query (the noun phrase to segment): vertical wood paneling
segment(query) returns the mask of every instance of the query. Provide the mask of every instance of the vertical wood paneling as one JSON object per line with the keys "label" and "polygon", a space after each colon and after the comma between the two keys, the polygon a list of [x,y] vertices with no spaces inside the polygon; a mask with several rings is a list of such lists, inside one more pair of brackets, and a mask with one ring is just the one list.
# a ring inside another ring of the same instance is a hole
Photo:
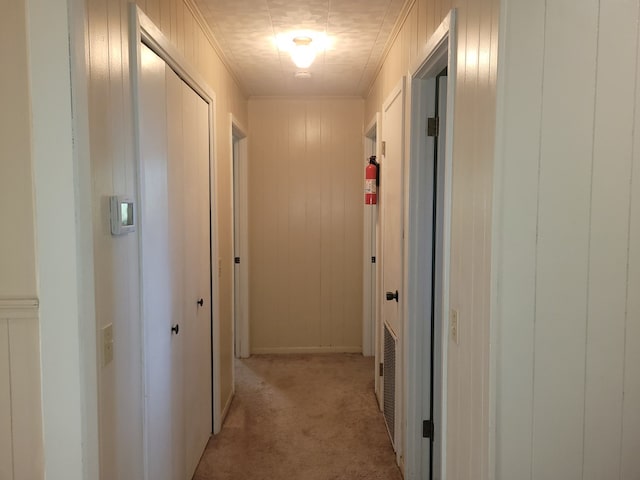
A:
{"label": "vertical wood paneling", "polygon": [[[329,326],[331,330],[330,345],[344,345],[342,322],[346,320],[345,315],[345,276],[346,272],[345,237],[344,213],[345,205],[345,180],[342,170],[347,165],[342,165],[343,159],[341,153],[336,150],[337,145],[346,145],[344,135],[346,125],[333,101],[330,105],[330,113],[332,136],[329,155],[331,171],[330,183],[331,187],[330,202],[331,227],[330,228],[326,254],[331,257],[331,275],[329,279],[331,287],[330,301],[332,308]],[[335,121],[339,118],[343,121]]]}
{"label": "vertical wood paneling", "polygon": [[[289,186],[289,193],[287,201],[289,246],[288,251],[288,259],[289,267],[287,272],[283,272],[286,278],[286,291],[293,292],[297,290],[296,286],[306,281],[306,272],[304,262],[307,239],[306,234],[306,222],[307,218],[305,165],[306,159],[306,138],[307,108],[311,118],[317,115],[316,106],[298,102],[290,102],[287,129],[288,153],[291,160],[289,164],[288,176],[283,179]],[[309,337],[308,322],[305,313],[306,308],[303,300],[305,291],[302,295],[293,295],[291,299],[286,317],[285,326],[281,332],[283,344],[295,345],[297,340],[303,345],[313,345],[313,339]],[[296,332],[299,328],[302,334],[296,340]]]}
{"label": "vertical wood paneling", "polygon": [[627,290],[627,275],[629,219],[626,214],[629,210],[634,104],[628,100],[634,96],[638,1],[629,0],[618,2],[601,2],[598,30],[598,63],[594,129],[589,274],[584,432],[584,466],[583,479],[619,478],[622,429],[621,425],[624,375],[624,346]]}
{"label": "vertical wood paneling", "polygon": [[537,211],[542,97],[542,67],[543,63],[545,10],[544,5],[526,0],[515,0],[509,9],[504,32],[511,42],[504,42],[505,48],[502,52],[504,65],[503,112],[498,118],[497,126],[502,147],[497,159],[496,196],[499,212],[495,221],[496,262],[497,276],[510,280],[499,283],[498,328],[500,337],[510,341],[500,343],[497,364],[497,384],[496,401],[498,405],[496,423],[496,479],[526,479],[531,477],[535,303]]}
{"label": "vertical wood paneling", "polygon": [[[497,409],[497,479],[524,478],[524,467],[533,458],[532,478],[635,479],[640,475],[640,416],[637,407],[640,401],[640,323],[635,292],[639,287],[635,250],[638,243],[637,153],[640,149],[637,124],[638,8],[637,1],[591,2],[578,6],[570,2],[547,3],[543,33],[524,30],[524,22],[531,22],[533,6],[519,0],[508,1],[504,61],[505,75],[499,137],[502,147],[497,165],[503,186],[497,210],[502,216],[493,233],[501,232],[497,297],[500,310]],[[536,142],[541,141],[538,231],[523,229],[521,219],[510,214],[534,211],[535,198],[522,194],[536,189],[536,180],[511,174],[516,168],[524,174],[522,157]],[[533,446],[525,448],[522,423],[513,421],[531,401],[526,397],[534,389]],[[523,259],[530,259],[530,246],[537,242],[535,306],[527,298],[532,290],[523,275]],[[533,90],[544,91],[542,132],[532,129],[527,114],[537,109],[538,99],[529,94]],[[529,73],[522,64],[530,62],[532,44],[545,44],[544,78],[538,78],[543,70],[531,64]],[[530,331],[520,328],[517,319],[534,317],[536,334],[532,345],[525,337]],[[535,377],[529,379],[530,357],[535,357]],[[512,144],[522,149],[521,158],[510,154]]]}
{"label": "vertical wood paneling", "polygon": [[8,321],[5,319],[0,319],[0,478],[9,480],[13,480],[13,450],[12,433],[11,410],[11,393],[10,360],[9,356],[10,350],[8,328]]}
{"label": "vertical wood paneling", "polygon": [[[461,310],[467,322],[467,334],[468,348],[464,350],[466,364],[464,382],[470,386],[469,394],[462,397],[462,417],[466,433],[461,435],[461,454],[469,455],[470,461],[461,465],[460,478],[484,477],[484,473],[480,471],[484,442],[481,422],[484,408],[482,395],[484,381],[483,354],[488,343],[483,337],[484,315],[482,308],[482,300],[487,292],[482,288],[477,288],[481,285],[483,264],[481,260],[484,247],[484,231],[486,227],[483,216],[485,205],[483,200],[484,194],[481,183],[482,173],[485,169],[483,164],[486,160],[475,153],[481,151],[480,140],[488,131],[471,127],[473,134],[471,138],[469,153],[460,163],[467,193],[462,200],[467,217],[466,234],[471,241],[463,247],[462,254],[463,269],[467,272],[459,279],[468,298],[461,303],[466,307]],[[472,102],[464,114],[474,126],[481,123],[483,115],[483,83],[489,80],[480,76],[480,64],[479,60],[482,6],[481,0],[468,2],[466,22],[467,35],[465,53],[465,88]],[[473,261],[474,255],[478,255],[478,262]]]}
{"label": "vertical wood paneling", "polygon": [[361,349],[362,243],[361,172],[363,103],[355,99],[255,99],[250,102],[250,151],[261,152],[250,159],[250,225],[251,333],[251,351],[308,351],[326,348],[352,351]]}
{"label": "vertical wood paneling", "polygon": [[416,3],[417,14],[418,44],[418,52],[420,52],[423,45],[428,41],[426,20],[427,16],[427,8],[429,4],[428,0],[418,0]]}
{"label": "vertical wood paneling", "polygon": [[10,356],[13,456],[14,480],[21,480],[41,479],[44,475],[43,468],[44,462],[42,446],[41,394],[40,381],[40,355],[39,324],[37,319],[17,319],[8,321],[8,331]]}
{"label": "vertical wood paneling", "polygon": [[331,346],[331,337],[332,333],[331,322],[332,314],[331,279],[332,265],[329,245],[331,238],[332,174],[332,164],[331,147],[333,139],[330,104],[321,105],[321,143],[320,147],[323,155],[323,159],[320,180],[322,187],[320,216],[322,221],[321,226],[321,237],[320,273],[321,285],[320,295],[321,313],[321,346]]}
{"label": "vertical wood paneling", "polygon": [[[363,158],[363,110],[361,105],[358,109],[349,108],[349,105],[341,104],[341,114],[349,124],[356,125],[360,128],[359,135],[347,136],[343,153],[343,162],[350,165],[345,174],[345,235],[347,288],[345,292],[347,301],[345,315],[347,319],[354,318],[363,318],[362,306],[363,288],[362,276],[363,268],[362,260],[363,238],[364,232],[362,231],[363,219],[362,163],[358,160]],[[362,345],[362,322],[351,321],[344,323],[345,331],[345,344]],[[351,185],[360,185],[360,188],[352,188]],[[359,298],[360,302],[352,301]]]}
{"label": "vertical wood paneling", "polygon": [[419,48],[421,45],[419,41],[418,25],[419,9],[419,5],[417,1],[416,4],[411,10],[409,15],[407,19],[408,27],[409,56],[408,65],[411,66],[415,61],[420,50]]}
{"label": "vertical wood paneling", "polygon": [[171,38],[171,14],[172,4],[171,0],[160,0],[159,11],[160,9],[160,18],[159,25],[160,27],[168,38]]}
{"label": "vertical wood paneling", "polygon": [[[621,455],[620,480],[629,480],[640,478],[640,459],[638,453],[640,449],[640,396],[640,296],[636,293],[640,291],[640,116],[640,93],[636,82],[633,138],[634,142],[633,149],[629,217],[628,258],[627,268],[625,341],[624,346],[625,357],[624,362],[624,390],[622,417]],[[640,51],[636,51],[636,79],[640,77]]]}
{"label": "vertical wood paneling", "polygon": [[[594,109],[598,4],[595,0],[578,5],[568,0],[547,4],[546,43],[554,46],[545,50],[540,174],[536,317],[535,340],[533,478],[580,478],[582,474],[586,337],[587,279],[587,269],[589,253],[590,195],[592,172],[592,137],[594,121]],[[571,195],[566,195],[566,185],[571,185]]]}
{"label": "vertical wood paneling", "polygon": [[[308,193],[306,200],[307,212],[315,212],[317,214],[307,215],[307,231],[304,264],[304,272],[314,272],[310,275],[305,274],[307,286],[303,296],[308,315],[306,327],[309,332],[309,338],[322,343],[322,336],[321,327],[322,323],[321,302],[321,275],[317,268],[317,259],[321,258],[322,246],[321,240],[322,230],[322,217],[317,213],[322,211],[322,193],[323,187],[320,173],[326,163],[327,158],[321,148],[305,149],[305,187]],[[322,145],[322,104],[315,108],[316,114],[306,116],[306,135],[305,144],[310,145]]]}
{"label": "vertical wood paneling", "polygon": [[157,26],[161,26],[160,17],[160,4],[161,0],[145,0],[145,4],[144,8],[145,12],[150,18]]}

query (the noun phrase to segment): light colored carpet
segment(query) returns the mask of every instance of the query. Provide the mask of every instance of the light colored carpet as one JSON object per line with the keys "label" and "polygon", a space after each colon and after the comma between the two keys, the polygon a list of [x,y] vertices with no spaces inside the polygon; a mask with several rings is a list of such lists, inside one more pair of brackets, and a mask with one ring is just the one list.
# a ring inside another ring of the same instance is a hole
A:
{"label": "light colored carpet", "polygon": [[382,415],[377,407],[373,387],[374,360],[354,354],[332,354],[328,355],[263,355],[236,362],[236,395],[221,433],[210,440],[193,480],[353,480],[357,479],[378,480],[400,480],[402,477],[397,467]]}

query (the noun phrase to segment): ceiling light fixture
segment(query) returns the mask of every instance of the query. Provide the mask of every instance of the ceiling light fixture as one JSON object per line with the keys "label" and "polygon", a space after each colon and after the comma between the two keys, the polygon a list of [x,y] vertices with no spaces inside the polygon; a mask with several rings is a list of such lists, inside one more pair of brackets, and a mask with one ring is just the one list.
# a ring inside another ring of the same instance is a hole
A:
{"label": "ceiling light fixture", "polygon": [[294,46],[291,51],[291,56],[292,60],[297,67],[304,69],[309,67],[314,61],[316,54],[315,48],[312,44],[312,38],[307,36],[302,36],[293,38]]}

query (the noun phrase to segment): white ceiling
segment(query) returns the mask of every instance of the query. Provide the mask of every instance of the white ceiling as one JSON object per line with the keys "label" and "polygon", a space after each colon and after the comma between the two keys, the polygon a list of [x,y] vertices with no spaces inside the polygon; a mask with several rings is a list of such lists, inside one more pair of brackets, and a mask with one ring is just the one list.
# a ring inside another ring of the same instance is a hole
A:
{"label": "white ceiling", "polygon": [[[246,94],[251,96],[317,95],[362,96],[366,94],[381,61],[385,48],[406,0],[194,0],[210,27],[213,34],[224,54],[226,62],[242,85]],[[297,69],[287,53],[279,51],[273,40],[276,35],[297,30],[309,30],[327,34],[333,41],[333,47],[317,56],[315,61],[308,70],[313,76],[309,79],[300,80],[293,77]]]}

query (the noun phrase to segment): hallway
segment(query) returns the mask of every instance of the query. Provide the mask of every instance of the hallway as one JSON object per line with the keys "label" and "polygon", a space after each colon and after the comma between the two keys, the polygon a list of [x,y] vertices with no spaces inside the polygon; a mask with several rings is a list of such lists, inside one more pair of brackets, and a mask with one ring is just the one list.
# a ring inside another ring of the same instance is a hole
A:
{"label": "hallway", "polygon": [[325,354],[321,355],[262,355],[236,361],[236,393],[221,433],[210,440],[193,480],[260,480],[264,479],[323,480],[339,479],[398,480],[402,478],[397,466],[382,415],[377,408],[373,387],[374,360],[357,354]]}

